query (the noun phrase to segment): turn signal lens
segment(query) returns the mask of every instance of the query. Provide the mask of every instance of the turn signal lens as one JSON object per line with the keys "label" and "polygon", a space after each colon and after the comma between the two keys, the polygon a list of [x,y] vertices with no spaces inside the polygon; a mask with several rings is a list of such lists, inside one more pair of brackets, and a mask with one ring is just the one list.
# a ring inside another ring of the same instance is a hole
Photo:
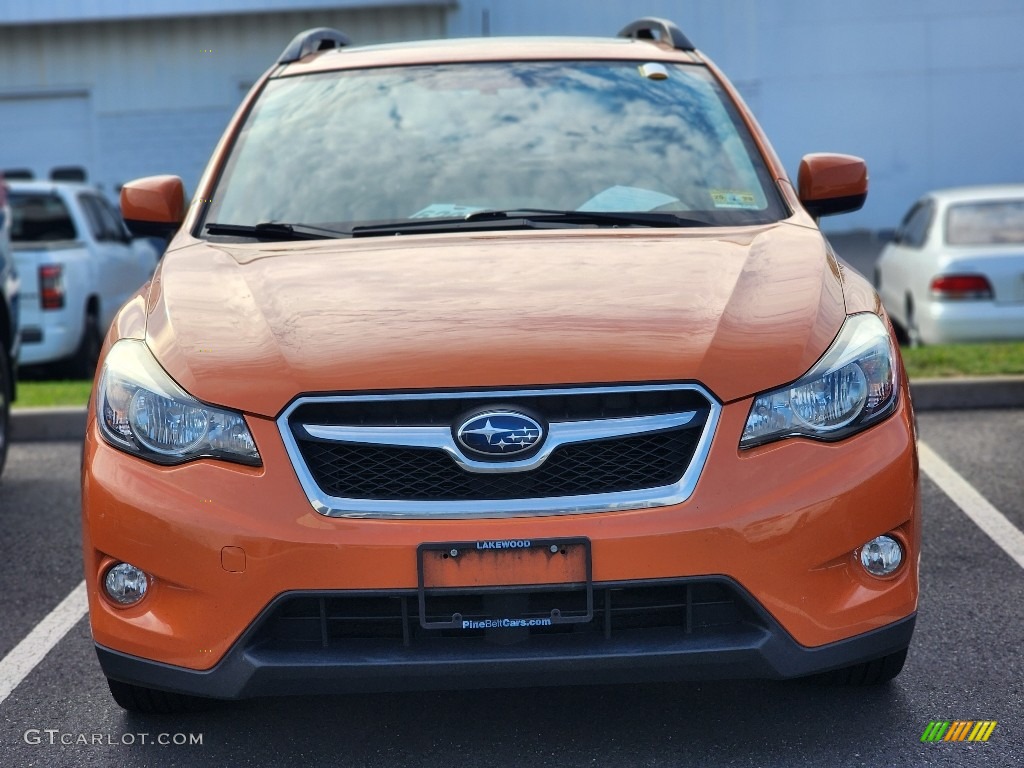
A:
{"label": "turn signal lens", "polygon": [[40,265],[38,271],[39,294],[42,309],[47,310],[63,309],[65,303],[65,290],[63,280],[63,266],[58,264]]}
{"label": "turn signal lens", "polygon": [[991,300],[994,296],[992,288],[987,278],[981,275],[945,275],[934,277],[930,284],[931,298],[938,300]]}

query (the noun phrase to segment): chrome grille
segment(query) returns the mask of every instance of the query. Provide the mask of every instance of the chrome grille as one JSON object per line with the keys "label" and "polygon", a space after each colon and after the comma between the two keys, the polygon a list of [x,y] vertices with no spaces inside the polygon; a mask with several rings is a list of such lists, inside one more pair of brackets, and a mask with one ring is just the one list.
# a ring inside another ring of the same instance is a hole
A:
{"label": "chrome grille", "polygon": [[[322,514],[333,516],[390,517],[495,517],[517,515],[571,514],[678,504],[690,495],[703,466],[721,407],[699,385],[663,385],[511,391],[377,394],[299,398],[277,421],[295,469],[312,505]],[[456,445],[452,429],[474,409],[492,407],[523,409],[547,422],[548,434],[538,450],[505,459],[469,457]]]}
{"label": "chrome grille", "polygon": [[317,424],[370,425],[400,427],[438,425],[450,425],[465,413],[500,403],[542,413],[549,422],[564,422],[662,415],[689,411],[708,407],[708,399],[701,390],[690,387],[656,386],[649,388],[635,387],[505,392],[443,392],[424,396],[416,394],[374,395],[350,397],[305,398],[293,406],[290,416],[292,423]]}

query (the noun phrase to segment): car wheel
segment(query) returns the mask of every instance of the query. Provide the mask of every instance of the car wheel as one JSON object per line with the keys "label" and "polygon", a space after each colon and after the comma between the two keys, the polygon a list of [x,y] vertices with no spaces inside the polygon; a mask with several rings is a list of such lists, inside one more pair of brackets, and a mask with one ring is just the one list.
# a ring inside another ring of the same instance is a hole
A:
{"label": "car wheel", "polygon": [[10,393],[12,384],[11,371],[6,352],[0,348],[0,476],[2,474],[6,459],[8,446],[10,418]]}
{"label": "car wheel", "polygon": [[909,336],[906,328],[898,321],[891,317],[890,318],[896,338],[898,344],[902,346],[910,346],[910,341]]}
{"label": "car wheel", "polygon": [[69,360],[67,366],[67,374],[70,378],[79,379],[92,379],[96,368],[102,343],[98,319],[94,310],[88,309],[86,315],[83,332],[79,345],[74,354]]}
{"label": "car wheel", "polygon": [[119,706],[127,711],[142,714],[180,714],[203,711],[212,707],[216,700],[143,687],[107,678],[108,686],[115,701]]}
{"label": "car wheel", "polygon": [[816,677],[817,682],[827,685],[838,686],[861,686],[882,684],[891,680],[900,674],[906,660],[908,649],[904,649],[869,661],[827,672]]}
{"label": "car wheel", "polygon": [[906,329],[907,345],[912,348],[918,348],[924,345],[916,321],[914,314],[914,307],[912,299],[908,296],[906,310]]}

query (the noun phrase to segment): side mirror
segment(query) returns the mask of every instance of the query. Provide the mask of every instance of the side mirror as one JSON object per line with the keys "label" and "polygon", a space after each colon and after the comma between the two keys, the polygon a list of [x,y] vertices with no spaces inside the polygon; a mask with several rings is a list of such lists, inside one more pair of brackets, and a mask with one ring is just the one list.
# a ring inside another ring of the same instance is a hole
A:
{"label": "side mirror", "polygon": [[859,157],[837,154],[808,154],[801,160],[798,176],[798,190],[799,198],[806,209],[814,218],[859,210],[865,202],[868,189],[868,175],[865,161]]}
{"label": "side mirror", "polygon": [[120,194],[121,213],[130,231],[137,236],[152,236],[168,238],[179,228],[184,219],[185,207],[184,185],[180,177],[167,175],[141,178],[127,183],[122,187]]}

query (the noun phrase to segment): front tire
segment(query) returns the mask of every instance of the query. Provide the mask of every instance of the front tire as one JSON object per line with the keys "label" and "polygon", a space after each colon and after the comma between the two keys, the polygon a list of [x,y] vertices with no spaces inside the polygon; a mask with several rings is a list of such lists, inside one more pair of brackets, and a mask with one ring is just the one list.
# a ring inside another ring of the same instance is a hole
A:
{"label": "front tire", "polygon": [[207,710],[214,705],[215,700],[142,687],[107,678],[107,682],[115,702],[126,711],[141,714],[182,714]]}
{"label": "front tire", "polygon": [[79,379],[93,379],[102,343],[102,339],[97,316],[95,310],[90,308],[86,313],[82,337],[74,354],[67,362],[67,374],[70,378]]}
{"label": "front tire", "polygon": [[891,322],[896,336],[897,342],[900,346],[910,346],[910,339],[906,328],[898,321],[890,317]]}
{"label": "front tire", "polygon": [[2,475],[7,455],[10,430],[10,394],[13,388],[13,381],[11,373],[11,367],[5,350],[0,349],[0,475]]}
{"label": "front tire", "polygon": [[906,333],[908,346],[912,348],[919,348],[924,345],[921,336],[920,331],[917,325],[914,314],[914,303],[908,294],[906,305],[906,312],[907,324]]}

